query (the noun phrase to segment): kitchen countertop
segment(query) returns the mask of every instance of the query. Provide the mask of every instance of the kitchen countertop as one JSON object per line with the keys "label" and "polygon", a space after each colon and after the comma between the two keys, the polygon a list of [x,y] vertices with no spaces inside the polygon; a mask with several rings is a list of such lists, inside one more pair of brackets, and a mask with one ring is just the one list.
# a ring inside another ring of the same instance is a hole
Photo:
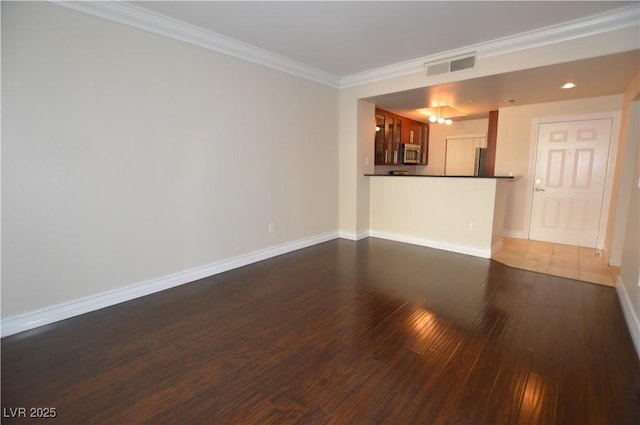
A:
{"label": "kitchen countertop", "polygon": [[363,175],[368,176],[377,177],[381,176],[390,177],[431,177],[440,178],[444,177],[451,178],[463,178],[492,179],[514,179],[514,176],[468,176],[454,175],[456,176],[448,175],[430,175],[408,174],[400,174],[378,173],[366,173]]}

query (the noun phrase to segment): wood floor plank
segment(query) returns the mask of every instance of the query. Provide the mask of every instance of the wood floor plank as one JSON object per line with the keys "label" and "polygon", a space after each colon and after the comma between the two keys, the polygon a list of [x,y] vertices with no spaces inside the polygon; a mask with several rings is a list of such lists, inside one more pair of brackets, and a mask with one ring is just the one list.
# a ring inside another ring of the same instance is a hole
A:
{"label": "wood floor plank", "polygon": [[532,373],[531,372],[528,376],[523,395],[517,424],[522,425],[551,424],[555,423],[557,402],[557,388],[555,383],[549,380]]}
{"label": "wood floor plank", "polygon": [[[516,269],[488,260],[373,238],[357,241],[335,240],[27,332],[2,339],[1,407],[56,407],[57,417],[46,421],[51,424],[196,423],[251,424],[524,424],[640,424],[640,363],[625,322],[615,289]],[[31,418],[2,417],[2,424],[45,423]]]}
{"label": "wood floor plank", "polygon": [[527,300],[523,311],[522,316],[515,334],[513,344],[519,347],[533,352],[537,340],[540,327],[544,319],[543,312],[545,308],[545,300],[552,299],[553,289],[544,283],[547,275],[536,274],[532,286],[532,290]]}
{"label": "wood floor plank", "polygon": [[570,423],[587,423],[588,419],[586,416],[588,399],[586,393],[582,391],[575,391],[575,388],[586,388],[588,384],[588,376],[590,372],[586,362],[586,344],[585,340],[583,290],[585,285],[576,281],[565,281],[565,289],[562,295],[562,317],[558,323],[562,331],[561,345],[555,355],[559,357],[560,373],[557,377],[558,387],[558,404],[563,406],[563,409],[558,409],[556,420],[557,424]]}
{"label": "wood floor plank", "polygon": [[499,373],[491,390],[486,396],[482,414],[482,420],[477,422],[480,424],[514,424],[518,420],[524,392],[531,366],[531,352],[514,346],[508,350],[503,352]]}

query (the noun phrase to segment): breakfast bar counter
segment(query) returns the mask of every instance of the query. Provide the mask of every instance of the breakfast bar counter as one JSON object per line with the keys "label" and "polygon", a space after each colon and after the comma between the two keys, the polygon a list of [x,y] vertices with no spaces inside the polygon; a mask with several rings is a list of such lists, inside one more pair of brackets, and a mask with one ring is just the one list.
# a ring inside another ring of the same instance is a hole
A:
{"label": "breakfast bar counter", "polygon": [[400,174],[378,173],[366,173],[365,176],[372,177],[409,177],[432,178],[452,178],[491,179],[503,179],[512,180],[515,178],[512,176],[477,176],[455,175],[433,175],[411,174]]}
{"label": "breakfast bar counter", "polygon": [[369,178],[369,220],[370,236],[410,243],[486,258],[490,258],[492,252],[501,246],[506,197],[506,185],[514,178],[509,176],[483,177],[467,176],[392,175],[386,174],[366,174]]}

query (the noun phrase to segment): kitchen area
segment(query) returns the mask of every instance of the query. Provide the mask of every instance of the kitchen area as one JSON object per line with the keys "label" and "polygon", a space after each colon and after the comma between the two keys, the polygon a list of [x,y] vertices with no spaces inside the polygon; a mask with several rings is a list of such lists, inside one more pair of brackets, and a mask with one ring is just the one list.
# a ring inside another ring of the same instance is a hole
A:
{"label": "kitchen area", "polygon": [[456,109],[445,106],[433,108],[424,108],[419,111],[425,114],[421,121],[387,111],[377,107],[375,111],[376,128],[375,139],[375,174],[393,173],[400,174],[455,176],[492,176],[494,172],[496,139],[497,133],[498,111],[491,111],[483,117],[454,121],[450,118],[444,118],[444,111],[450,113]]}
{"label": "kitchen area", "polygon": [[[602,250],[615,239],[611,205],[620,163],[616,155],[624,88],[637,68],[637,50],[575,62],[570,62],[374,95],[360,99],[361,122],[358,128],[363,164],[361,169],[362,187],[366,194],[360,201],[367,234],[487,258],[500,249],[503,237],[544,241]],[[591,71],[612,62],[621,63],[615,79],[590,81]],[[615,261],[619,261],[619,248],[612,249]],[[536,82],[523,86],[522,81]],[[570,196],[563,191],[573,191]]]}
{"label": "kitchen area", "polygon": [[452,107],[436,107],[418,111],[425,117],[418,120],[379,108],[375,108],[374,172],[364,174],[370,178],[370,236],[426,246],[486,258],[500,248],[503,234],[507,182],[513,180],[513,176],[495,176],[494,172],[498,111],[492,111],[485,117],[455,121],[450,118]]}

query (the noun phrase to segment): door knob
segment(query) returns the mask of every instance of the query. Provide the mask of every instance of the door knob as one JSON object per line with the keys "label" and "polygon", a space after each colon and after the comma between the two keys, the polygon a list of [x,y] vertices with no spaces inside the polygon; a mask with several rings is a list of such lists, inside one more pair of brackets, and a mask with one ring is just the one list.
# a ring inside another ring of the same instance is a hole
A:
{"label": "door knob", "polygon": [[540,192],[545,191],[546,191],[546,189],[537,187],[533,190]]}

